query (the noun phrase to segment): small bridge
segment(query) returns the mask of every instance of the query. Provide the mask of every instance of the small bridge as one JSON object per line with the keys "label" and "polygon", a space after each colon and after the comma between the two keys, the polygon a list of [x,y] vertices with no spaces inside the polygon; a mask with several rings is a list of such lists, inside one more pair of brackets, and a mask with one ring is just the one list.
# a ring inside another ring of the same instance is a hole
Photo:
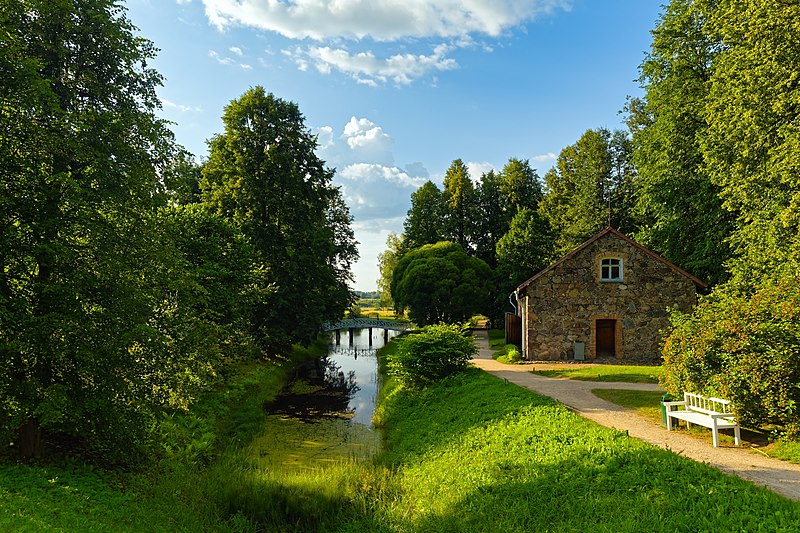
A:
{"label": "small bridge", "polygon": [[414,329],[413,325],[406,322],[385,320],[376,318],[352,318],[338,321],[322,323],[322,331],[337,331],[345,329],[356,329],[375,328],[387,330],[404,331]]}

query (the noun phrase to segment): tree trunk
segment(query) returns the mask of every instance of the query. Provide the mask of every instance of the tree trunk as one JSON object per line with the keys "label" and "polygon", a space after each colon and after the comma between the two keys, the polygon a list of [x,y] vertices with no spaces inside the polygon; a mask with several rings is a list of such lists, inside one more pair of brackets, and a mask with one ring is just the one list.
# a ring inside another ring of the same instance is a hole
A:
{"label": "tree trunk", "polygon": [[19,437],[18,446],[20,457],[27,460],[41,457],[43,450],[41,434],[41,428],[37,420],[33,418],[29,418],[26,423],[19,428]]}

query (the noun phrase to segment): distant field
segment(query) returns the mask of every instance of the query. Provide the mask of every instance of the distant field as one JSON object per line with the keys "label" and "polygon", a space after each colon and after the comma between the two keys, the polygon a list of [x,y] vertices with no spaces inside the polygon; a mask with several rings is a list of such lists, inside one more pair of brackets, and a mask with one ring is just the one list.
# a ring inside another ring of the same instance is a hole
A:
{"label": "distant field", "polygon": [[375,317],[383,319],[407,321],[407,317],[400,315],[401,316],[396,315],[395,310],[390,308],[370,307],[363,307],[361,310],[361,316],[366,317],[375,318]]}

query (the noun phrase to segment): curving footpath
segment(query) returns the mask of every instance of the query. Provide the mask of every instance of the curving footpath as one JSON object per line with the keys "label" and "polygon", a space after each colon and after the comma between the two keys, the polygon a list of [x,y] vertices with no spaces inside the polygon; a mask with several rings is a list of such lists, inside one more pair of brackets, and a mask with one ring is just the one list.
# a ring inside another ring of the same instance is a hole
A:
{"label": "curving footpath", "polygon": [[663,390],[660,386],[651,384],[592,382],[552,378],[536,375],[529,372],[530,365],[506,365],[493,360],[486,332],[476,332],[475,342],[480,352],[473,360],[474,365],[489,373],[540,394],[554,398],[575,412],[602,425],[625,431],[631,436],[735,475],[767,488],[787,498],[800,501],[800,466],[761,455],[748,448],[722,444],[718,449],[712,446],[710,433],[707,439],[701,440],[680,432],[668,431],[660,425],[651,422],[632,411],[604,400],[592,394],[591,390],[601,388],[637,390]]}

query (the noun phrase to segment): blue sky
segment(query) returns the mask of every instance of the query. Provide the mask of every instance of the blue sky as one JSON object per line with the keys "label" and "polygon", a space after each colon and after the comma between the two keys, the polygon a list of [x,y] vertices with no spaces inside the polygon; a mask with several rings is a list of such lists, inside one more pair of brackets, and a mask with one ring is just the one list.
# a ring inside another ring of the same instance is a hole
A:
{"label": "blue sky", "polygon": [[154,66],[166,79],[159,91],[164,117],[172,121],[177,140],[199,158],[207,156],[206,140],[222,130],[223,107],[255,84],[300,106],[308,128],[319,136],[319,155],[338,171],[334,182],[341,187],[352,214],[361,257],[354,269],[356,290],[375,290],[378,275],[377,260],[389,231],[401,232],[411,193],[428,178],[439,183],[453,159],[466,161],[476,181],[485,170],[502,167],[510,157],[529,159],[542,177],[561,149],[577,141],[585,130],[598,127],[621,128],[625,98],[642,94],[636,79],[661,9],[659,2],[648,0],[464,0],[127,0],[128,18],[161,50]]}

